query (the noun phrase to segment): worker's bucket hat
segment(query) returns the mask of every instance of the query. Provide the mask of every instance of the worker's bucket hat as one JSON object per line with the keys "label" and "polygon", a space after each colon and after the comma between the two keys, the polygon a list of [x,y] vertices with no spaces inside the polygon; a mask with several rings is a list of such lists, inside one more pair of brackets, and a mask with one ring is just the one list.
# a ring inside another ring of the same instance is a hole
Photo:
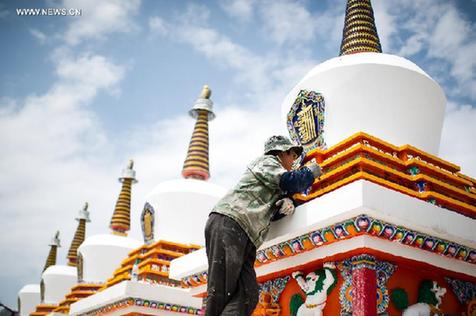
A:
{"label": "worker's bucket hat", "polygon": [[289,139],[285,136],[277,135],[278,136],[273,136],[268,139],[265,143],[264,149],[264,153],[267,154],[273,151],[288,151],[286,150],[293,149],[299,156],[301,155],[303,151],[303,147],[299,145],[294,143]]}

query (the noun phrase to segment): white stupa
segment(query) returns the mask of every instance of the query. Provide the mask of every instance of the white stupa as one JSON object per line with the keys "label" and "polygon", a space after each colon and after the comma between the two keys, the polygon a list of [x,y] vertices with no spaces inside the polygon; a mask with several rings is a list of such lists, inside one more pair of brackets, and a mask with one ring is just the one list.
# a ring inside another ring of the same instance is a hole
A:
{"label": "white stupa", "polygon": [[27,316],[31,313],[35,311],[36,306],[41,303],[40,292],[40,284],[27,284],[21,288],[18,294],[18,308],[20,316]]}
{"label": "white stupa", "polygon": [[79,263],[79,281],[90,283],[103,283],[110,277],[123,259],[127,257],[128,253],[132,250],[138,248],[141,244],[140,242],[127,236],[127,232],[130,227],[130,209],[131,191],[132,183],[137,182],[135,178],[135,172],[133,169],[133,161],[131,160],[128,164],[127,168],[123,170],[123,174],[119,180],[122,184],[121,192],[120,192],[111,221],[110,227],[112,230],[112,234],[107,234],[95,235],[87,238],[78,249]]}
{"label": "white stupa", "polygon": [[43,270],[42,275],[42,279],[41,284],[30,284],[23,286],[21,290],[18,293],[18,309],[21,316],[25,316],[35,312],[38,306],[44,303],[45,291],[45,284],[43,280],[43,273],[51,266],[56,265],[57,253],[57,248],[60,247],[59,231],[57,231],[49,244],[50,248]]}
{"label": "white stupa", "polygon": [[50,250],[43,271],[39,288],[40,288],[40,301],[36,305],[32,305],[37,301],[36,291],[37,289],[36,285],[30,286],[25,286],[19,293],[19,308],[22,315],[43,315],[47,311],[52,311],[64,297],[64,296],[77,281],[77,277],[76,268],[71,266],[61,265],[56,265],[57,253],[57,248],[60,247],[59,231],[57,231],[50,244]]}
{"label": "white stupa", "polygon": [[206,181],[209,177],[208,140],[208,121],[212,120],[215,116],[212,110],[213,103],[210,97],[212,91],[205,85],[193,108],[189,112],[192,117],[197,119],[191,139],[187,155],[182,172],[183,178],[164,182],[156,186],[146,198],[146,208],[155,212],[155,218],[160,218],[154,226],[155,240],[169,240],[180,243],[189,243],[201,245],[205,244],[203,231],[209,213],[218,200],[225,194],[225,190],[221,187]]}

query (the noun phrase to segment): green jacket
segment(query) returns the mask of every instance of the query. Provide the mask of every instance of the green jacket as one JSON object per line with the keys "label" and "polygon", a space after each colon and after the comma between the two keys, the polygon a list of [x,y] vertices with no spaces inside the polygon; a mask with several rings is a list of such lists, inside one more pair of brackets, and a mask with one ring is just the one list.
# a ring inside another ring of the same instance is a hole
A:
{"label": "green jacket", "polygon": [[219,213],[230,217],[236,221],[246,233],[257,249],[261,246],[268,231],[272,217],[276,210],[275,203],[285,195],[279,186],[281,176],[287,171],[282,166],[276,156],[270,155],[265,155],[258,158],[248,165],[247,169],[236,186],[231,190],[217,203],[212,212]]}

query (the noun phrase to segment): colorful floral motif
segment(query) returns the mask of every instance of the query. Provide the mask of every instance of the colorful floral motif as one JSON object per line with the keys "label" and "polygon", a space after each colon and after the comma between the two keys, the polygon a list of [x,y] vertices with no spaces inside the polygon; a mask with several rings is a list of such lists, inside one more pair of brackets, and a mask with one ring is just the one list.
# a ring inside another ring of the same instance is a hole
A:
{"label": "colorful floral motif", "polygon": [[277,303],[281,294],[290,278],[290,276],[285,276],[287,277],[278,278],[271,280],[269,280],[263,283],[259,284],[259,289],[260,293],[265,292],[270,294],[272,298],[272,302],[270,303]]}
{"label": "colorful floral motif", "polygon": [[[365,215],[361,215],[325,228],[305,234],[271,247],[274,251],[267,251],[268,248],[258,251],[257,258],[258,264],[264,264],[311,249],[342,239],[364,234],[376,236],[388,240],[397,242],[431,252],[471,263],[476,263],[476,250],[461,245],[457,245],[441,239],[413,231],[406,228],[382,221]],[[307,241],[311,244],[305,247],[303,241]]]}
{"label": "colorful floral motif", "polygon": [[127,298],[117,302],[107,305],[95,310],[89,312],[84,315],[89,316],[95,316],[109,313],[132,306],[146,307],[154,309],[164,310],[176,312],[193,315],[199,315],[202,310],[192,307],[184,306],[173,304],[171,304],[138,298]]}
{"label": "colorful floral motif", "polygon": [[474,283],[459,280],[450,278],[449,277],[445,277],[446,282],[451,285],[452,290],[457,297],[460,303],[463,304],[467,304],[472,300],[476,298],[476,284]]}

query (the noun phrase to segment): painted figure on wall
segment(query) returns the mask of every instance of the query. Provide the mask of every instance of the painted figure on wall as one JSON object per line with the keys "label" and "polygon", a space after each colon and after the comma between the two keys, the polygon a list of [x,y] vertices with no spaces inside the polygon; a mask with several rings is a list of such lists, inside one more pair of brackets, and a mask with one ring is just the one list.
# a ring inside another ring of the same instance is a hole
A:
{"label": "painted figure on wall", "polygon": [[408,295],[404,289],[398,288],[393,290],[391,296],[392,301],[397,308],[403,311],[402,316],[420,316],[441,315],[445,315],[439,308],[442,302],[442,297],[446,294],[446,289],[438,285],[436,281],[423,280],[420,285],[418,295],[418,302],[408,307]]}
{"label": "painted figure on wall", "polygon": [[291,298],[291,305],[290,307],[292,316],[319,316],[323,315],[323,310],[326,304],[328,294],[330,293],[337,283],[337,278],[336,267],[334,263],[329,262],[324,264],[322,269],[310,273],[305,276],[302,272],[298,271],[292,273],[292,276],[297,282],[306,295],[306,299],[303,301],[301,295],[297,294]]}

